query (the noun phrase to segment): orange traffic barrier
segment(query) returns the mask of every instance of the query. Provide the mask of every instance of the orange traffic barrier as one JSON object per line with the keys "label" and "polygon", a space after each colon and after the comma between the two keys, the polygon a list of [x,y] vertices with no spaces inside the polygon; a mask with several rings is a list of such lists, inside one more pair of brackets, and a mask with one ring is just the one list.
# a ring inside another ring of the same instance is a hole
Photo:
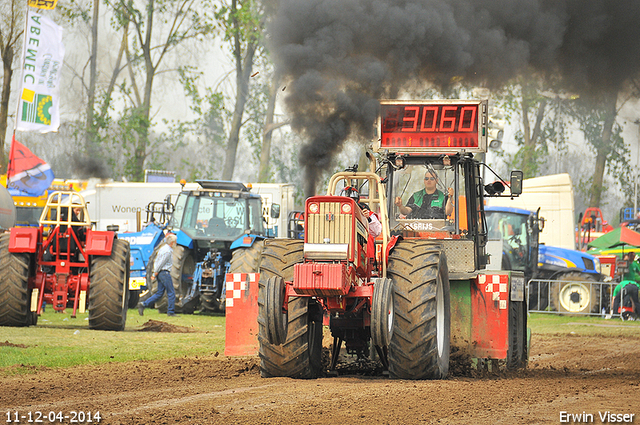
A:
{"label": "orange traffic barrier", "polygon": [[225,356],[254,356],[258,354],[259,347],[258,338],[258,293],[259,273],[231,273],[226,275],[226,321]]}

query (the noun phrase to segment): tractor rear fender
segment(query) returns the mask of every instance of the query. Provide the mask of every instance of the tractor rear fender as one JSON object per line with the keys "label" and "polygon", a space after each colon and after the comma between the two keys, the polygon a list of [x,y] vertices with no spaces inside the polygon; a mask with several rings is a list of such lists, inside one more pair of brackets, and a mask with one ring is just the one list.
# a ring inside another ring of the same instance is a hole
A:
{"label": "tractor rear fender", "polygon": [[38,241],[40,238],[40,228],[30,227],[15,227],[11,228],[9,244],[9,252],[16,253],[35,253]]}
{"label": "tractor rear fender", "polygon": [[246,235],[242,236],[237,239],[231,244],[230,249],[233,250],[237,248],[247,248],[251,247],[256,240],[263,240],[266,238],[263,236],[251,234]]}
{"label": "tractor rear fender", "polygon": [[177,239],[177,244],[181,246],[183,246],[189,249],[193,249],[194,247],[194,243],[192,238],[188,236],[188,235],[184,232],[180,230],[176,232],[175,232]]}
{"label": "tractor rear fender", "polygon": [[89,255],[106,256],[110,256],[113,246],[113,242],[115,238],[115,233],[108,231],[101,231],[87,230],[85,254]]}
{"label": "tractor rear fender", "polygon": [[402,240],[402,236],[396,235],[393,236],[392,235],[387,246],[387,249],[385,254],[385,258],[382,260],[386,262],[389,257],[390,253],[397,243],[401,240]]}

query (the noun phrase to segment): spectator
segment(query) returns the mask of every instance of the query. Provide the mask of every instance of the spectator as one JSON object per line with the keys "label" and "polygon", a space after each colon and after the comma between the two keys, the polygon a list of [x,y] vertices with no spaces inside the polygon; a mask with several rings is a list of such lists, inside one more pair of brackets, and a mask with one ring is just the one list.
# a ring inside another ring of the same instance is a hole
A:
{"label": "spectator", "polygon": [[157,292],[145,301],[138,304],[138,311],[141,316],[144,314],[144,309],[161,299],[165,291],[167,292],[168,307],[167,308],[167,316],[174,317],[178,317],[175,312],[175,292],[170,272],[172,267],[172,258],[173,250],[177,244],[177,239],[175,234],[169,233],[165,239],[165,245],[160,248],[154,261],[153,274],[157,281]]}
{"label": "spectator", "polygon": [[382,225],[376,213],[372,212],[369,208],[367,204],[360,202],[358,204],[362,210],[364,214],[368,219],[369,232],[374,239],[379,236],[382,230]]}
{"label": "spectator", "polygon": [[640,282],[640,266],[635,260],[635,252],[630,252],[623,257],[628,260],[628,264],[627,271],[622,277],[621,281],[631,281]]}
{"label": "spectator", "polygon": [[[622,280],[616,287],[613,292],[612,307],[612,315],[618,315],[618,310],[621,305],[626,307],[633,307],[635,315],[638,313],[638,306],[640,306],[638,299],[638,292],[640,288],[640,284],[635,281],[627,280]],[[621,298],[624,291],[624,296],[621,303]]]}

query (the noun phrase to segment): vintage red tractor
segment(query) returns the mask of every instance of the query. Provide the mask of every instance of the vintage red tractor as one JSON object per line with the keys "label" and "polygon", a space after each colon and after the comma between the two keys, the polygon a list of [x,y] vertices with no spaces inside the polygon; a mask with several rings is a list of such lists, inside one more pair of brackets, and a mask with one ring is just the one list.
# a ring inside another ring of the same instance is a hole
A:
{"label": "vintage red tractor", "polygon": [[[347,353],[365,358],[377,354],[391,377],[405,379],[439,379],[447,376],[452,348],[463,358],[473,359],[476,366],[516,368],[525,367],[528,356],[525,284],[522,272],[485,269],[489,259],[486,251],[487,231],[484,213],[484,196],[500,196],[510,185],[510,197],[521,193],[522,172],[513,172],[509,184],[501,179],[489,185],[483,183],[482,165],[472,153],[486,152],[487,103],[482,101],[382,102],[376,157],[370,154],[371,172],[340,172],[330,179],[327,195],[308,197],[305,206],[304,240],[278,239],[266,241],[261,261],[258,296],[259,351],[262,376],[316,377],[323,371],[321,362],[323,317],[327,316],[333,342],[330,370],[335,369],[343,343]],[[377,239],[371,236],[369,219],[357,201],[345,194],[355,187],[361,194],[359,201],[379,216],[383,229]]]}
{"label": "vintage red tractor", "polygon": [[39,316],[47,303],[58,313],[72,308],[72,317],[76,317],[77,312],[83,313],[88,309],[89,328],[94,329],[119,331],[124,330],[127,312],[129,271],[129,243],[116,238],[116,233],[111,231],[92,231],[84,198],[76,192],[54,192],[49,197],[41,216],[39,228],[13,227],[10,232],[0,236],[0,326],[24,326],[35,325]]}

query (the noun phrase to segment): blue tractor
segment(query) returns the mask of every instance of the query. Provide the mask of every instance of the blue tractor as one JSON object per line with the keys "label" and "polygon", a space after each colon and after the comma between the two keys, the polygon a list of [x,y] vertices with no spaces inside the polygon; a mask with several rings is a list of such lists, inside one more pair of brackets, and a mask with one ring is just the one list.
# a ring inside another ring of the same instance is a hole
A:
{"label": "blue tractor", "polygon": [[[199,180],[200,189],[194,190],[184,190],[178,195],[172,215],[168,222],[167,229],[177,235],[177,245],[173,253],[173,265],[171,273],[176,294],[176,311],[189,315],[198,309],[201,313],[223,312],[225,305],[224,279],[226,273],[245,273],[258,272],[263,244],[267,234],[261,196],[251,192],[243,183],[226,181]],[[278,218],[280,204],[271,204],[270,217]],[[161,311],[166,308],[166,300],[156,305]],[[155,247],[153,257],[161,245]],[[151,281],[151,288],[155,288],[155,282]],[[152,267],[151,260],[148,267]]]}
{"label": "blue tractor", "polygon": [[602,302],[595,302],[600,300],[600,285],[591,285],[590,282],[601,282],[603,278],[601,274],[599,259],[584,252],[539,244],[539,234],[544,228],[544,219],[539,217],[539,213],[517,208],[492,206],[485,209],[489,241],[501,241],[502,254],[500,267],[504,270],[515,270],[524,271],[527,282],[532,279],[547,282],[534,286],[529,295],[529,310],[543,310],[550,309],[574,313],[599,312]]}
{"label": "blue tractor", "polygon": [[130,274],[129,285],[130,295],[128,304],[129,308],[134,308],[140,300],[140,297],[146,295],[151,286],[147,284],[146,278],[148,270],[150,275],[152,274],[150,269],[155,258],[155,249],[162,243],[164,239],[167,222],[173,210],[173,206],[170,201],[170,196],[163,202],[151,202],[146,208],[147,217],[145,221],[146,225],[140,232],[128,232],[118,233],[118,238],[129,242],[130,246]]}

